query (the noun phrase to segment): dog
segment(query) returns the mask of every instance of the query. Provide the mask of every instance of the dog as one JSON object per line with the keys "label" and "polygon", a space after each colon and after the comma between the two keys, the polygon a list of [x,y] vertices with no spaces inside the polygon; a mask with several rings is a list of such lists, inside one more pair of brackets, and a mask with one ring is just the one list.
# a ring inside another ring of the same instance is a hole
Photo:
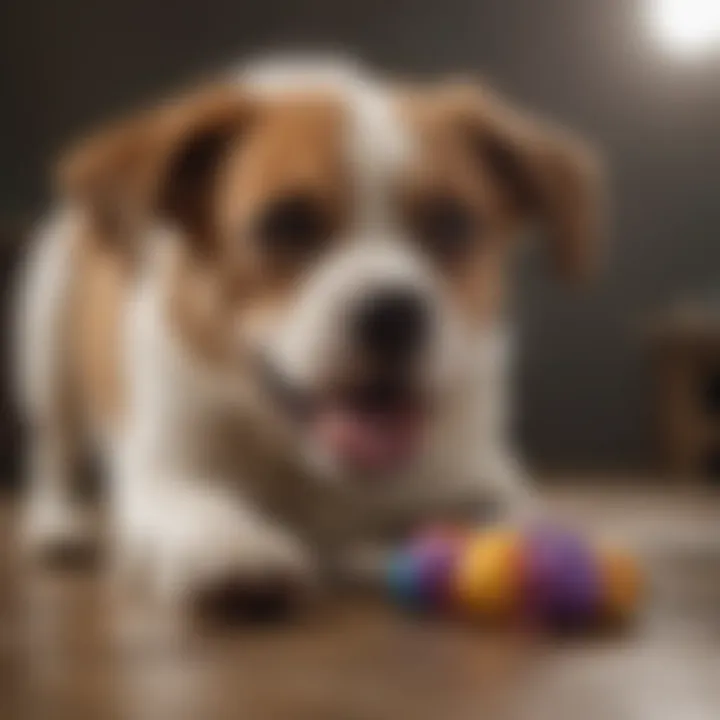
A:
{"label": "dog", "polygon": [[107,483],[107,530],[117,568],[142,575],[166,598],[188,598],[234,582],[247,587],[272,577],[297,586],[316,581],[327,567],[342,567],[355,549],[380,537],[387,523],[437,516],[457,502],[468,506],[492,498],[505,513],[530,514],[536,502],[509,438],[511,335],[505,302],[514,256],[527,227],[538,227],[561,274],[580,279],[594,266],[601,222],[601,174],[595,153],[575,136],[526,114],[482,84],[466,80],[418,83],[381,80],[357,64],[307,61],[264,61],[223,76],[84,139],[59,162],[55,208],[38,231],[23,276],[18,304],[18,388],[30,430],[28,490],[22,540],[32,552],[51,552],[97,540],[71,492],[80,453],[91,447]]}

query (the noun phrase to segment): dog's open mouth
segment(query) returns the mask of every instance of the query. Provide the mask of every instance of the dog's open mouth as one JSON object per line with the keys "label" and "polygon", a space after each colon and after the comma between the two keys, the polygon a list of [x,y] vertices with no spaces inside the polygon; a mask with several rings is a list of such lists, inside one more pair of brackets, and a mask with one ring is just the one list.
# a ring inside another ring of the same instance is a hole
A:
{"label": "dog's open mouth", "polygon": [[266,371],[268,386],[274,398],[303,430],[309,441],[315,443],[349,469],[369,473],[386,473],[406,467],[418,454],[424,438],[429,412],[428,399],[417,389],[403,380],[381,377],[350,383],[336,385],[324,392],[312,394],[298,390],[277,373]]}
{"label": "dog's open mouth", "polygon": [[426,408],[415,393],[379,382],[352,388],[334,395],[316,409],[312,423],[312,430],[319,441],[340,459],[355,468],[365,471],[388,471],[402,467],[414,457],[420,445],[425,424]]}

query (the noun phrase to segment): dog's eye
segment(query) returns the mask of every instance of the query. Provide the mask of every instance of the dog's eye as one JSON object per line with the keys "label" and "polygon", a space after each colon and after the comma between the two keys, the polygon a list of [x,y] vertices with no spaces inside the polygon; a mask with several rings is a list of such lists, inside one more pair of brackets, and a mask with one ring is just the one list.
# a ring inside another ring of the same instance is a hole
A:
{"label": "dog's eye", "polygon": [[298,194],[276,200],[261,215],[256,230],[257,236],[266,250],[290,258],[299,257],[316,250],[327,239],[330,229],[328,216],[314,197]]}
{"label": "dog's eye", "polygon": [[415,225],[419,240],[440,261],[450,263],[461,259],[471,246],[474,238],[478,231],[478,221],[473,209],[462,201],[451,197],[440,196],[425,201],[415,212]]}

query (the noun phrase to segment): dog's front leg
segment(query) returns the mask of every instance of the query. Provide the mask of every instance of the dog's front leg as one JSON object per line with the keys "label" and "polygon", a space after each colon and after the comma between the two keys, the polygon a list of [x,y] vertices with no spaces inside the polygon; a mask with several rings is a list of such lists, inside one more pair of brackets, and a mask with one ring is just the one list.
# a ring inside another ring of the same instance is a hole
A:
{"label": "dog's front leg", "polygon": [[481,456],[470,456],[458,467],[441,472],[427,487],[403,494],[387,506],[378,518],[379,537],[374,541],[355,544],[347,549],[338,560],[342,579],[347,582],[373,588],[383,587],[386,580],[388,563],[393,554],[410,537],[427,527],[445,524],[471,528],[480,528],[495,523],[523,524],[532,522],[540,513],[542,504],[520,464],[510,454],[486,453]]}
{"label": "dog's front leg", "polygon": [[160,597],[175,602],[232,599],[249,600],[265,593],[303,594],[315,584],[312,558],[299,540],[264,516],[230,488],[198,475],[153,473],[143,477],[127,478],[122,499],[117,504],[116,522],[118,567],[125,570],[142,570]]}

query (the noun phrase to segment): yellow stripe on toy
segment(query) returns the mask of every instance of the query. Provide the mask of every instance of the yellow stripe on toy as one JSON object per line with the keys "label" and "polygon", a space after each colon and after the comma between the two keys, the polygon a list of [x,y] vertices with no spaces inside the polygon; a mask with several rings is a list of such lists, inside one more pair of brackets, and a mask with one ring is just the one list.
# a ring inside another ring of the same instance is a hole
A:
{"label": "yellow stripe on toy", "polygon": [[463,550],[458,560],[455,573],[455,588],[454,595],[462,609],[473,615],[489,619],[497,620],[510,617],[516,613],[521,595],[521,560],[522,548],[519,534],[510,530],[496,530],[475,535]]}

